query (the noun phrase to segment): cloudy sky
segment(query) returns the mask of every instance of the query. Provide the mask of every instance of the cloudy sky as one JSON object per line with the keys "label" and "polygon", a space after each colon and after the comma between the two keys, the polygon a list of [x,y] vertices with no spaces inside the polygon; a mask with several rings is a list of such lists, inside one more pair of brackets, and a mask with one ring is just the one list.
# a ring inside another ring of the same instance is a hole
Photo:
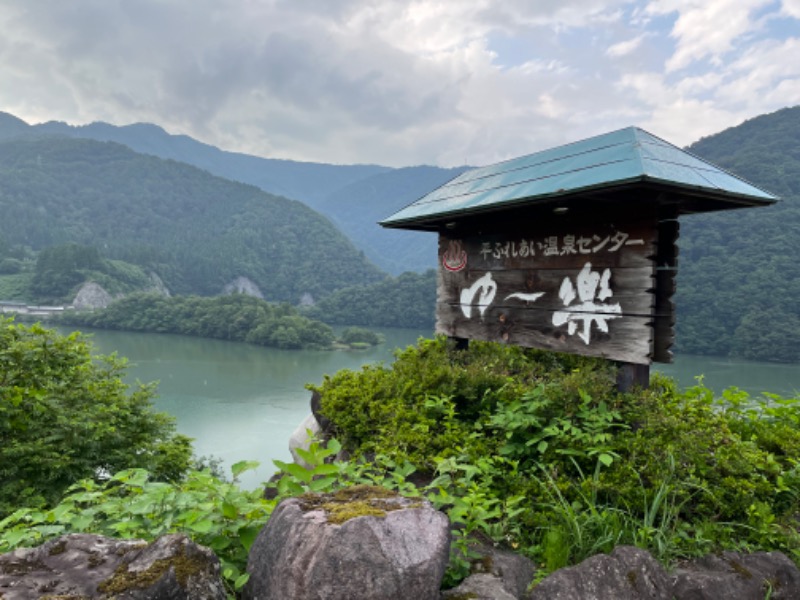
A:
{"label": "cloudy sky", "polygon": [[119,125],[148,121],[226,149],[271,157],[338,163],[369,162],[395,166],[485,164],[635,124],[681,146],[765,112],[800,104],[800,0],[0,0],[0,109],[32,123],[55,120],[76,124],[105,121]]}

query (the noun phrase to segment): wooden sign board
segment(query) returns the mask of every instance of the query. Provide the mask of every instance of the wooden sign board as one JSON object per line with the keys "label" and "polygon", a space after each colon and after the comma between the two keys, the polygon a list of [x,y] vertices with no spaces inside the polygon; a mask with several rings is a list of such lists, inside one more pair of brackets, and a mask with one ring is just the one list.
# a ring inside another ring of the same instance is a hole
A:
{"label": "wooden sign board", "polygon": [[[656,287],[659,223],[654,219],[643,223],[571,225],[551,222],[548,228],[524,227],[498,235],[474,235],[462,238],[451,233],[440,234],[436,322],[436,332],[458,338],[503,342],[516,345],[598,357],[638,364],[650,364],[654,358],[656,321],[672,320],[671,314],[658,315]],[[668,359],[671,341],[660,343],[661,360]],[[668,337],[669,327],[662,336]]]}

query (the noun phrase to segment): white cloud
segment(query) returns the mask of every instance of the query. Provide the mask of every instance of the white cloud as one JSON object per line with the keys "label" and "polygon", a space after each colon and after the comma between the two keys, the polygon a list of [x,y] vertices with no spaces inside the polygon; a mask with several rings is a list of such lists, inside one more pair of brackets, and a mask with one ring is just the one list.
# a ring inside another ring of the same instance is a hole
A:
{"label": "white cloud", "polygon": [[782,12],[787,15],[794,18],[800,19],[800,0],[782,0]]}
{"label": "white cloud", "polygon": [[627,55],[635,51],[640,47],[645,36],[642,34],[631,39],[619,42],[608,47],[605,54],[614,58]]}
{"label": "white cloud", "polygon": [[771,0],[652,0],[647,6],[646,11],[652,15],[668,15],[679,13],[671,34],[677,41],[676,51],[667,62],[667,71],[674,71],[684,68],[695,62],[709,58],[714,64],[720,64],[724,55],[733,49],[735,41],[758,28],[758,22],[753,14],[758,10],[774,2]]}
{"label": "white cloud", "polygon": [[78,123],[100,120],[121,124],[144,120],[228,149],[269,156],[330,162],[376,162],[389,165],[487,163],[633,124],[651,124],[662,136],[686,143],[774,107],[780,98],[797,101],[797,73],[789,57],[798,55],[790,37],[770,38],[760,29],[768,15],[789,14],[800,0],[785,1],[782,8],[765,0],[473,0],[303,0],[138,0],[134,3],[87,0],[0,1],[0,108],[30,121],[55,119]]}

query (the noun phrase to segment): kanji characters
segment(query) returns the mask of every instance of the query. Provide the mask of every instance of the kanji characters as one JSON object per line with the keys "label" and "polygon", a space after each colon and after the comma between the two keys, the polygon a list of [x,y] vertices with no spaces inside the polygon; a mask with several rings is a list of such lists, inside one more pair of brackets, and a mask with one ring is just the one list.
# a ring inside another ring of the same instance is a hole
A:
{"label": "kanji characters", "polygon": [[[587,346],[591,340],[591,328],[594,323],[600,331],[608,333],[608,320],[620,318],[622,311],[620,304],[602,303],[613,295],[610,286],[611,269],[605,269],[601,274],[591,270],[591,263],[587,262],[577,276],[575,285],[568,276],[563,281],[559,290],[559,297],[564,305],[565,309],[553,313],[552,321],[555,326],[567,325],[567,331],[570,336],[577,333]],[[578,324],[582,324],[582,330],[578,331]],[[575,304],[576,296],[580,302]]]}

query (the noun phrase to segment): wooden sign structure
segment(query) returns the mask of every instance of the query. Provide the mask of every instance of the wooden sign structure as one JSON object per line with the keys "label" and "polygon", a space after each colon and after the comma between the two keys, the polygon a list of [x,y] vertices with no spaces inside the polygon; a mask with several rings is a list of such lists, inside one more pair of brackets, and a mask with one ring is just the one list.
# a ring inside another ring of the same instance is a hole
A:
{"label": "wooden sign structure", "polygon": [[461,340],[483,340],[604,358],[621,362],[619,389],[648,384],[650,362],[671,362],[676,310],[672,298],[676,289],[678,220],[680,214],[771,204],[777,198],[639,129],[631,128],[551,150],[466,172],[382,222],[383,226],[439,231],[436,331]]}
{"label": "wooden sign structure", "polygon": [[523,346],[602,357],[632,363],[649,364],[653,351],[653,320],[655,304],[655,256],[657,249],[657,228],[640,223],[575,227],[565,223],[562,227],[459,239],[442,234],[439,239],[439,268],[435,331],[453,337],[503,342]]}

